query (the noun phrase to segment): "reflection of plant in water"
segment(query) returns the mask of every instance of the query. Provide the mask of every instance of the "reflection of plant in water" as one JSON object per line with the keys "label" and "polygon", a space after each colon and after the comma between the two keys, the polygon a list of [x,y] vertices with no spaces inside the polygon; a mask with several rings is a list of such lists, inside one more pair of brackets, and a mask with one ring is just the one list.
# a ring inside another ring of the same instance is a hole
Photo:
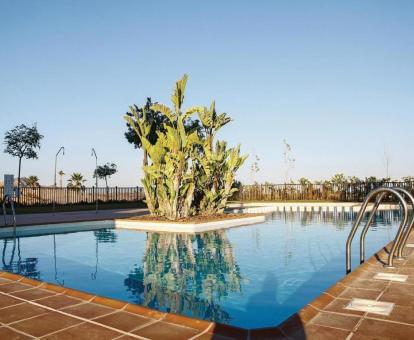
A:
{"label": "reflection of plant in water", "polygon": [[195,235],[166,233],[148,233],[146,244],[143,267],[136,267],[128,276],[125,283],[129,290],[137,299],[137,303],[152,307],[195,316],[201,318],[219,320],[223,322],[229,321],[230,316],[215,303],[232,292],[241,292],[241,277],[239,268],[235,262],[230,244],[224,232],[218,231]]}
{"label": "reflection of plant in water", "polygon": [[100,230],[96,230],[93,232],[96,239],[99,243],[116,243],[117,237],[117,236],[112,230],[108,229],[98,229]]}
{"label": "reflection of plant in water", "polygon": [[[2,262],[2,270],[3,270],[15,273],[34,279],[40,279],[40,272],[37,268],[38,258],[26,258],[22,260],[20,250],[20,238],[15,238],[13,239],[3,239]],[[12,243],[11,253],[8,258],[6,253],[9,241],[13,242]],[[15,259],[17,249],[17,261]]]}

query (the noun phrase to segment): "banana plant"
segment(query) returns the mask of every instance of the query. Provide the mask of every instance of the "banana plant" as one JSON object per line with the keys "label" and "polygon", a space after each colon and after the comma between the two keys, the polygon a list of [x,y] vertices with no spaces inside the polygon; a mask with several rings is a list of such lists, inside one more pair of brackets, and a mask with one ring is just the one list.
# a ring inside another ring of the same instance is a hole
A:
{"label": "banana plant", "polygon": [[[151,106],[151,110],[163,116],[163,125],[156,129],[157,138],[152,138],[154,130],[154,122],[145,114],[146,110],[139,109],[135,106],[130,107],[131,112],[124,117],[130,127],[132,127],[142,143],[142,147],[150,162],[143,166],[144,176],[143,183],[147,206],[152,214],[162,216],[170,220],[174,220],[196,214],[213,214],[223,212],[228,199],[234,192],[233,184],[236,172],[248,156],[240,156],[240,147],[227,149],[227,142],[219,141],[214,145],[216,135],[220,129],[232,120],[224,113],[217,114],[214,101],[209,107],[196,106],[183,110],[184,97],[188,76],[184,75],[181,79],[176,82],[171,98],[172,108],[160,103],[156,103]],[[199,120],[193,120],[193,115],[197,113]]]}

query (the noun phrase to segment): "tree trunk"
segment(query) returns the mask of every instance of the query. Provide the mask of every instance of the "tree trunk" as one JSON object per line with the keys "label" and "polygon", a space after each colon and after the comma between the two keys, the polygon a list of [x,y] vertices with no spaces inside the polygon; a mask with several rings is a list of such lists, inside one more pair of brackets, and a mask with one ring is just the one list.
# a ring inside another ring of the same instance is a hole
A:
{"label": "tree trunk", "polygon": [[22,158],[20,156],[19,158],[18,175],[18,179],[17,192],[17,196],[18,194],[17,199],[18,203],[20,203],[20,189],[21,173],[21,162]]}
{"label": "tree trunk", "polygon": [[106,191],[106,201],[108,201],[109,191],[109,189],[107,181],[107,176],[105,176]]}

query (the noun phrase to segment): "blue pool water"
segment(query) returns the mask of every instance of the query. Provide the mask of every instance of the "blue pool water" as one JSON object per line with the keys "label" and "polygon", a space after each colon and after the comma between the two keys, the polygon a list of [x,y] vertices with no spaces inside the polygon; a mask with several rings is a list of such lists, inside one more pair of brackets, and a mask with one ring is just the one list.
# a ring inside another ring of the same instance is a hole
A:
{"label": "blue pool water", "polygon": [[[277,212],[266,223],[193,235],[104,229],[71,233],[0,240],[2,247],[2,269],[34,278],[97,294],[159,309],[233,325],[251,328],[271,326],[278,324],[313,299],[343,276],[345,269],[344,253],[345,243],[355,214]],[[378,215],[367,237],[367,257],[394,238],[400,216],[398,212],[383,212]],[[353,251],[354,267],[357,261],[357,241]]]}

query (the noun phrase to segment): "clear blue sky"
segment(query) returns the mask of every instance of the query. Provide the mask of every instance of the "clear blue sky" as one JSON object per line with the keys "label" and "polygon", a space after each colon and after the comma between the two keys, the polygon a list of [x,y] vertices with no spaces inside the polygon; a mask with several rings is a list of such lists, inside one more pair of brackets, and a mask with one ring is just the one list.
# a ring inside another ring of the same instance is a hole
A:
{"label": "clear blue sky", "polygon": [[[139,184],[141,154],[125,141],[123,115],[131,103],[143,104],[147,96],[168,104],[173,82],[186,72],[190,75],[186,105],[207,104],[215,98],[219,110],[227,112],[234,120],[220,135],[234,144],[241,143],[245,153],[258,154],[260,170],[255,180],[281,182],[284,176],[283,139],[291,143],[296,161],[291,176],[295,179],[304,176],[314,179],[327,178],[338,172],[358,176],[385,176],[384,149],[389,154],[391,177],[414,175],[413,135],[414,117],[414,1],[101,1],[14,1],[0,0],[0,135],[17,124],[36,122],[44,138],[38,160],[23,161],[22,175],[39,175],[42,184],[53,184],[54,155],[62,144],[67,154],[59,160],[58,168],[68,173],[76,171],[86,174],[90,186],[94,163],[89,151],[95,146],[101,163],[108,161],[118,163],[119,171],[110,182],[115,185],[135,185]],[[17,173],[17,160],[0,153],[0,173]],[[251,156],[239,176],[241,180],[250,181]]]}

